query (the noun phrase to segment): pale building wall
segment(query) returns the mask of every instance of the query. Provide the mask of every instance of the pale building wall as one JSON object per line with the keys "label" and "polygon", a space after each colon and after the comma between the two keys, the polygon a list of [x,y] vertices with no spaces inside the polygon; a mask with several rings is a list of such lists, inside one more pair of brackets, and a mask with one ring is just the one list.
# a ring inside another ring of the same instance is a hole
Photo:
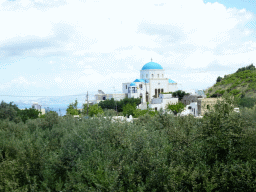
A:
{"label": "pale building wall", "polygon": [[115,94],[95,94],[95,100],[91,102],[93,102],[95,104],[101,102],[99,101],[104,101],[103,98],[105,98],[105,100],[109,99],[114,98],[114,100],[118,100],[118,101],[123,99],[128,96],[127,95],[126,93],[117,93]]}
{"label": "pale building wall", "polygon": [[178,88],[177,83],[168,83],[168,91],[166,92],[174,92],[178,90]]}
{"label": "pale building wall", "polygon": [[[145,79],[160,78],[164,78],[165,74],[165,71],[162,69],[150,69],[148,70],[140,70],[140,79]],[[153,74],[153,78],[152,76]],[[159,74],[159,78],[158,76]]]}
{"label": "pale building wall", "polygon": [[46,109],[42,108],[41,109],[42,114],[40,115],[44,115],[45,114],[45,110]]}
{"label": "pale building wall", "polygon": [[155,94],[155,89],[158,89],[156,90],[160,89],[160,92],[162,88],[163,90],[163,92],[168,92],[169,89],[168,84],[168,79],[151,79],[150,81],[151,85],[150,89],[151,95],[152,98]]}
{"label": "pale building wall", "polygon": [[132,82],[128,83],[122,83],[122,93],[127,93],[128,95],[128,88],[131,83]]}
{"label": "pale building wall", "polygon": [[194,116],[198,116],[198,107],[197,102],[192,102],[194,103],[190,103],[191,109],[191,111]]}
{"label": "pale building wall", "polygon": [[172,96],[172,94],[161,94],[160,93],[159,98],[166,99],[174,98]]}
{"label": "pale building wall", "polygon": [[159,98],[155,98],[151,100],[153,101],[151,102],[153,103],[149,104],[149,108],[153,108],[154,109],[157,107],[158,112],[161,108],[164,109],[166,108],[167,104],[174,104],[178,103],[178,98],[163,99]]}
{"label": "pale building wall", "polygon": [[205,113],[206,112],[208,111],[207,106],[211,107],[209,108],[212,109],[215,104],[216,104],[219,99],[220,101],[224,99],[220,98],[198,98],[198,114],[202,115],[202,117]]}

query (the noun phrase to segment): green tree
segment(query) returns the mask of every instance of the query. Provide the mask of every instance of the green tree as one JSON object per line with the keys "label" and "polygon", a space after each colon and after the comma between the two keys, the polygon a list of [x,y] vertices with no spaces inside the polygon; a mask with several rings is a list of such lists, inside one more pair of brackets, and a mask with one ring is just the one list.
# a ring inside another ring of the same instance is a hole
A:
{"label": "green tree", "polygon": [[3,101],[0,104],[0,119],[9,119],[11,121],[19,122],[20,120],[20,116],[19,118],[18,113],[21,110],[17,107],[18,106],[12,103],[14,102],[10,102],[9,104]]}
{"label": "green tree", "polygon": [[116,100],[115,102],[114,98],[110,98],[112,99],[103,100],[105,101],[100,101],[98,105],[103,109],[116,109]]}
{"label": "green tree", "polygon": [[123,115],[126,116],[130,116],[130,115],[134,116],[136,112],[136,104],[135,103],[131,104],[130,103],[126,104],[123,108]]}
{"label": "green tree", "polygon": [[217,81],[216,79],[216,83],[220,82],[222,79],[222,77],[218,76]]}
{"label": "green tree", "polygon": [[79,115],[80,113],[80,111],[76,108],[78,107],[78,103],[77,98],[74,103],[69,104],[68,108],[66,110],[67,114],[74,115]]}
{"label": "green tree", "polygon": [[123,111],[123,107],[128,104],[128,103],[133,105],[134,103],[136,106],[139,105],[141,103],[141,99],[139,98],[125,98],[119,101],[115,101],[112,97],[110,100],[105,100],[100,102],[99,105],[102,109],[112,109],[116,110],[116,108],[118,112],[122,112]]}
{"label": "green tree", "polygon": [[238,103],[239,106],[242,107],[253,108],[253,107],[256,103],[256,98],[243,97],[242,99],[241,97]]}
{"label": "green tree", "polygon": [[28,108],[30,109],[25,108],[24,110],[19,110],[18,114],[21,118],[21,119],[24,123],[29,119],[37,119],[41,113],[41,112],[36,109],[32,108]]}
{"label": "green tree", "polygon": [[247,70],[255,70],[255,66],[252,64],[250,65],[249,65],[245,67],[239,68],[236,72],[236,73]]}
{"label": "green tree", "polygon": [[175,104],[167,104],[166,109],[169,110],[170,110],[176,115],[184,110],[185,106],[183,103],[179,102]]}
{"label": "green tree", "polygon": [[179,100],[180,101],[184,96],[185,95],[189,95],[189,93],[185,93],[185,91],[179,90],[176,91],[172,93],[172,96],[175,97],[177,96]]}
{"label": "green tree", "polygon": [[[99,114],[103,114],[104,112],[102,108],[97,104],[93,104],[95,105],[90,105],[88,109],[88,115],[92,117],[95,116],[97,116]],[[86,115],[87,112],[87,104],[84,104],[83,110]]]}

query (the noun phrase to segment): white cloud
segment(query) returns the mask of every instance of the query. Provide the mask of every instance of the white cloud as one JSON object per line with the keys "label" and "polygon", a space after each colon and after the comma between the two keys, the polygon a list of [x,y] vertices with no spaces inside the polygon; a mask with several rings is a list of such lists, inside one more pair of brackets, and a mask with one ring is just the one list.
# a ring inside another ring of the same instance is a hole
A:
{"label": "white cloud", "polygon": [[57,76],[54,80],[56,81],[54,82],[61,83],[63,82],[62,78],[58,77]]}
{"label": "white cloud", "polygon": [[[0,20],[1,29],[0,44],[0,59],[27,57],[45,57],[57,55],[59,60],[51,63],[55,70],[41,75],[37,82],[41,87],[50,85],[49,92],[54,86],[67,91],[74,90],[81,91],[90,87],[96,90],[100,88],[111,90],[111,87],[116,86],[121,90],[121,83],[132,81],[139,77],[139,69],[152,58],[166,69],[168,74],[174,77],[183,84],[190,84],[190,78],[185,78],[183,74],[193,73],[193,69],[203,69],[212,65],[238,67],[255,62],[255,41],[252,37],[255,33],[255,29],[248,27],[248,23],[255,19],[255,15],[245,10],[229,9],[218,3],[203,3],[203,0],[189,0],[177,1],[161,0],[157,1],[149,0],[134,1],[102,0],[96,1],[92,0],[82,1],[76,0],[68,1],[60,0],[56,1],[26,0],[19,0],[15,1],[0,1],[0,18],[7,18]],[[209,75],[201,74],[199,79],[193,80],[197,85],[201,82],[210,83],[215,76]],[[34,82],[33,78],[28,76],[26,82]],[[14,80],[12,84],[19,83]],[[177,77],[184,77],[183,79]]]}

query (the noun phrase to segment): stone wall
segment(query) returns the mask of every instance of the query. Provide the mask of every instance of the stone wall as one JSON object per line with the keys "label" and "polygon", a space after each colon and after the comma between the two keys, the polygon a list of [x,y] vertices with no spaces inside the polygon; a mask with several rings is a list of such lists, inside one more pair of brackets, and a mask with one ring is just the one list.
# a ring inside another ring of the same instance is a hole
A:
{"label": "stone wall", "polygon": [[220,101],[224,99],[220,98],[198,98],[198,103],[197,101],[198,109],[198,114],[203,115],[204,115],[207,110],[212,109],[215,104],[216,104],[219,99]]}

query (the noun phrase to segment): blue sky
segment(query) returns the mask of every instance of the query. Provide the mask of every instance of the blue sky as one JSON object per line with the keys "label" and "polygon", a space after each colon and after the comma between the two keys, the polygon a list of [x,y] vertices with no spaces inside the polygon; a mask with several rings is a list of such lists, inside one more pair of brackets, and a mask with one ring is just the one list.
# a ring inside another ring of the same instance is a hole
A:
{"label": "blue sky", "polygon": [[[131,82],[138,78],[140,70],[152,57],[154,62],[161,64],[166,71],[166,76],[178,83],[180,89],[186,90],[195,89],[205,89],[214,84],[217,77],[235,72],[238,68],[254,63],[256,58],[256,2],[252,0],[221,0],[217,1],[195,0],[183,0],[179,1],[159,0],[124,1],[112,0],[107,1],[101,0],[55,0],[18,0],[14,1],[0,0],[0,86],[0,95],[37,96],[39,97],[19,97],[1,96],[0,100],[11,101],[29,104],[36,101],[44,105],[48,103],[68,103],[76,98],[82,103],[85,99],[85,95],[88,90],[91,100],[99,88],[108,93],[121,91],[122,82]],[[52,96],[65,96],[67,95],[80,95],[71,97],[49,97]]]}

